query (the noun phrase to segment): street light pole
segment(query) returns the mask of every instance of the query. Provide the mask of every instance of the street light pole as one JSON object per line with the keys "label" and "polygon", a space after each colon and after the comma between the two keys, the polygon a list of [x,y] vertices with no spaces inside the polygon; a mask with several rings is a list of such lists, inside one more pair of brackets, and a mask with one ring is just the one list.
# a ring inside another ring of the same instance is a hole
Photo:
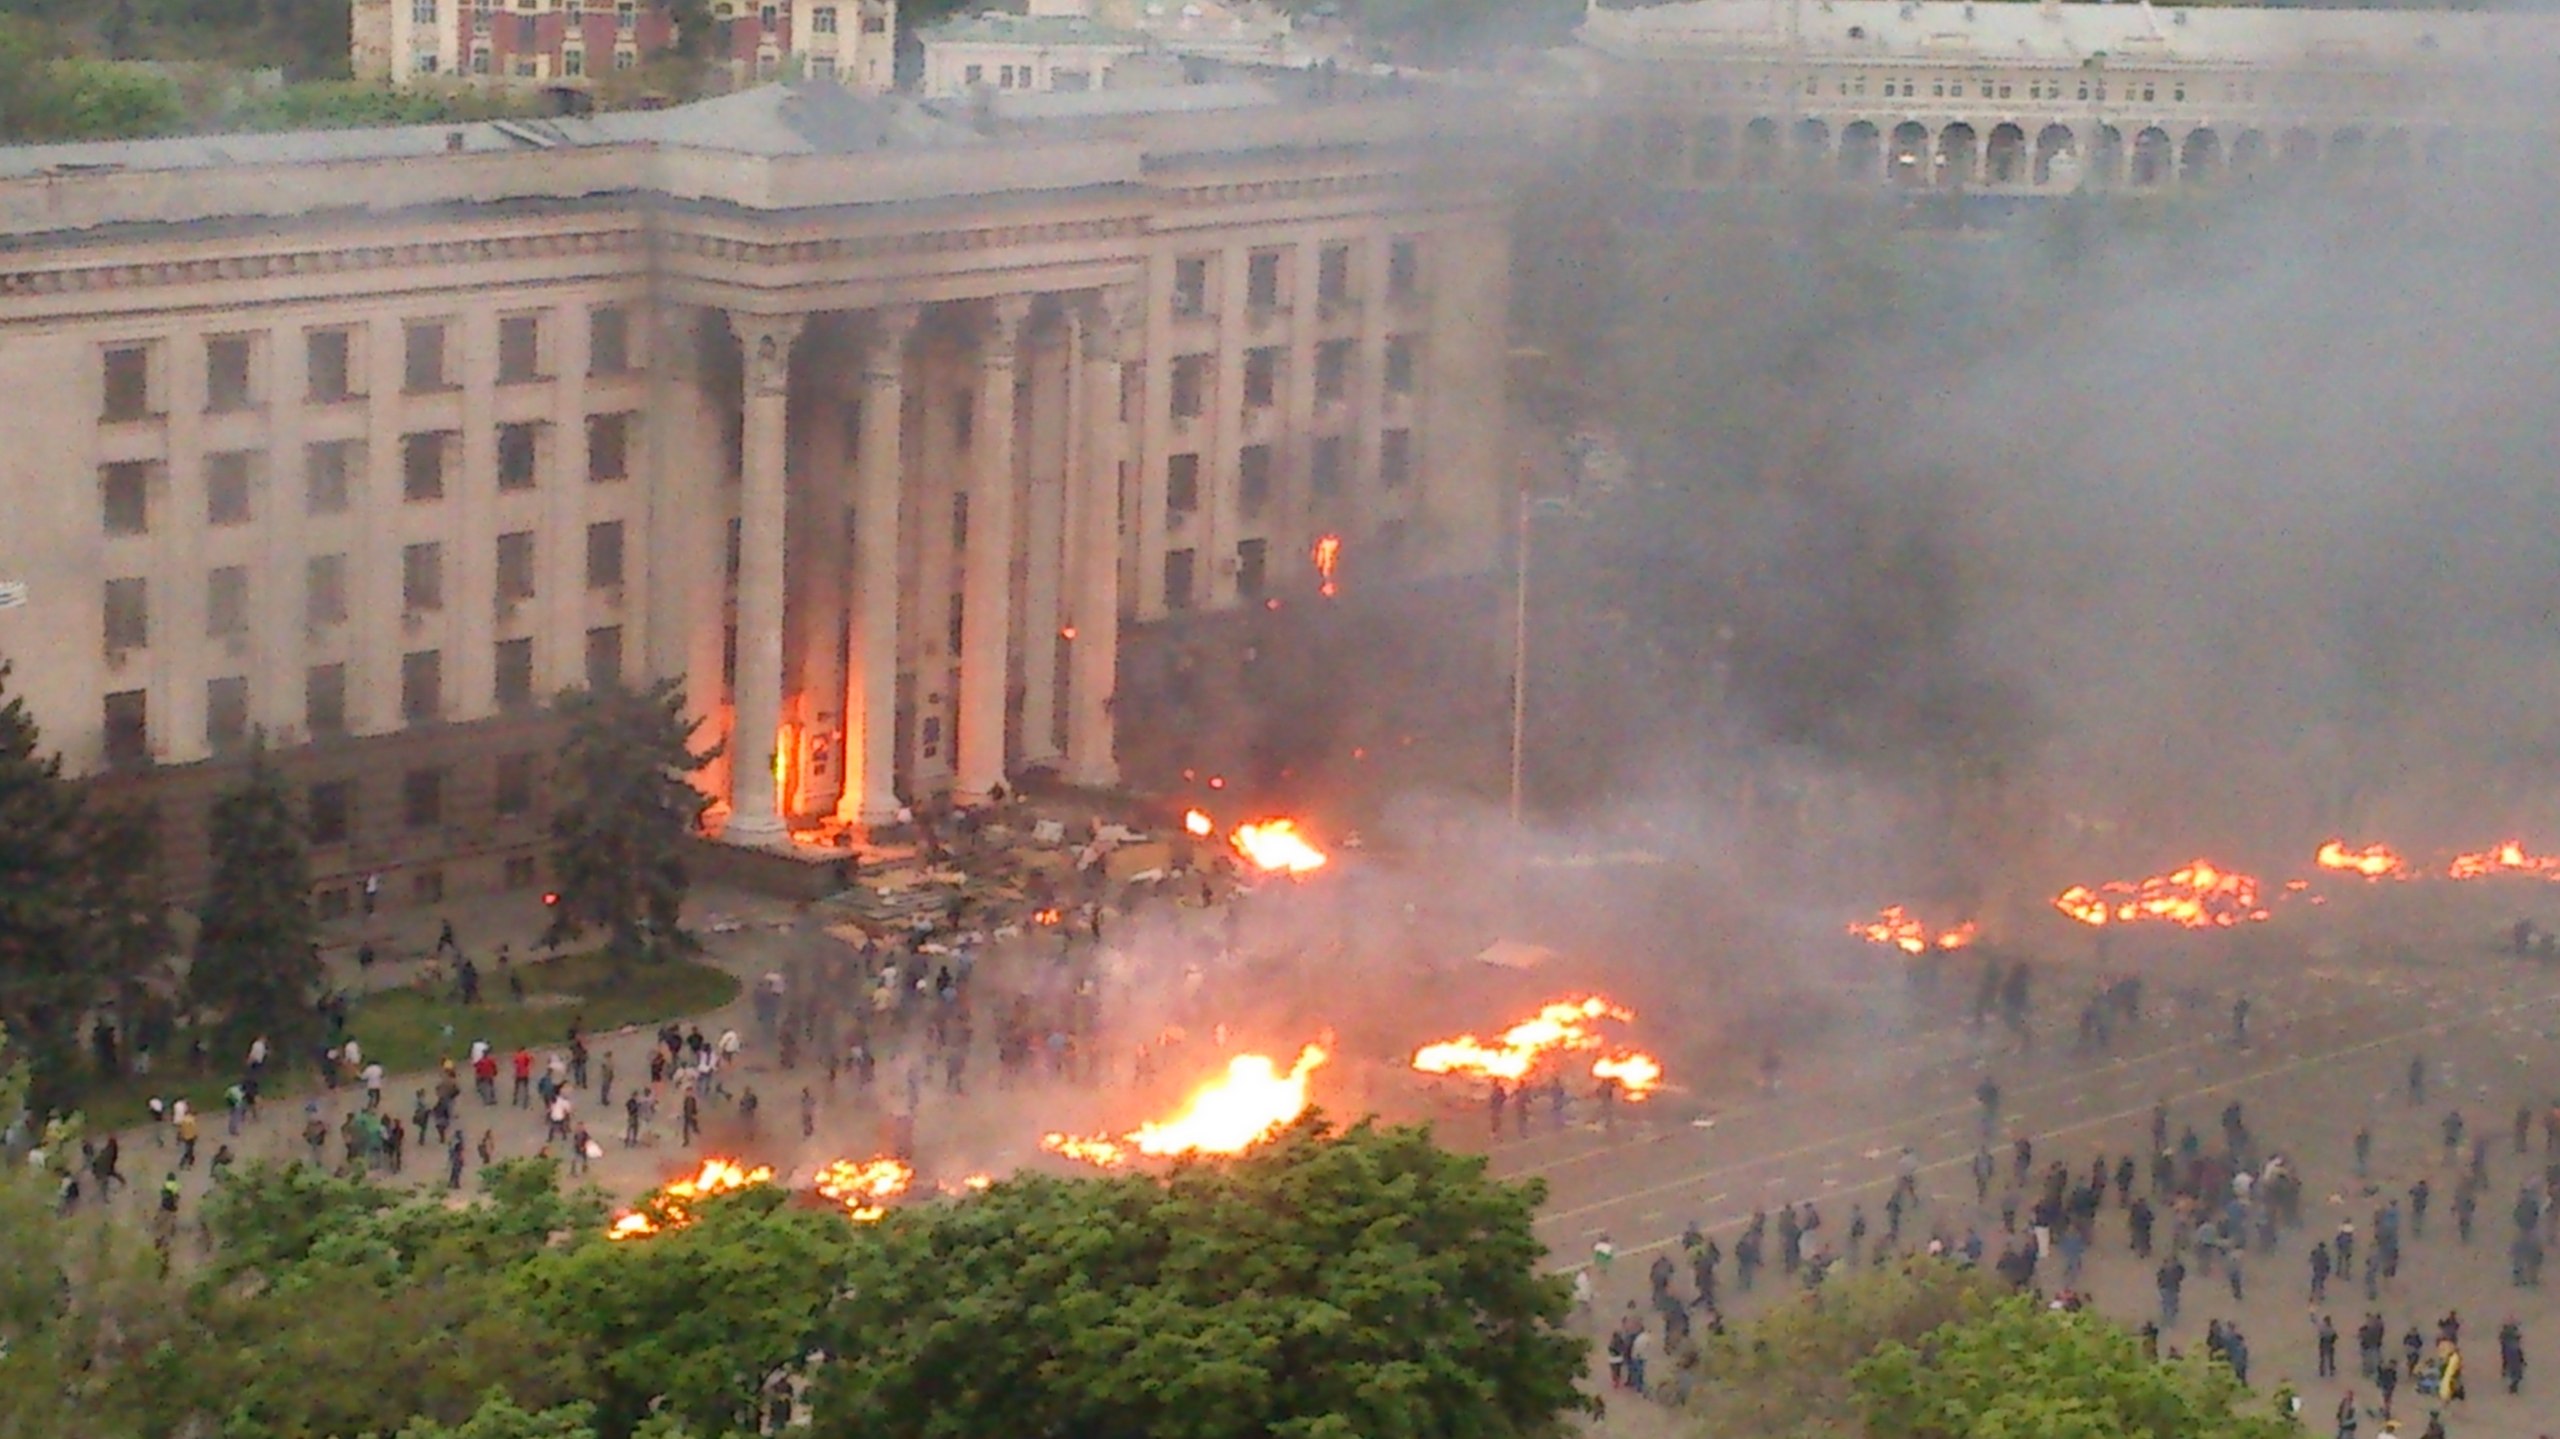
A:
{"label": "street light pole", "polygon": [[1519,497],[1517,523],[1515,595],[1513,638],[1513,670],[1509,796],[1510,820],[1516,829],[1524,821],[1524,797],[1525,727],[1527,692],[1528,605],[1531,555],[1531,496],[1524,488]]}

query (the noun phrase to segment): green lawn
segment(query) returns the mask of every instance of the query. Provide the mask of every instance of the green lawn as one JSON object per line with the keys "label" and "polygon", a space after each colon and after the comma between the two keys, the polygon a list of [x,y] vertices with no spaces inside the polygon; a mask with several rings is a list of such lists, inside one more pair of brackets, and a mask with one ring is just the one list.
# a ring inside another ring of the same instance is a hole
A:
{"label": "green lawn", "polygon": [[[512,999],[506,978],[491,965],[483,969],[482,1002],[474,1008],[456,1003],[449,980],[432,991],[418,986],[369,992],[351,998],[348,1024],[369,1060],[379,1060],[393,1076],[432,1069],[448,1055],[461,1062],[474,1039],[485,1039],[503,1055],[516,1047],[561,1045],[574,1018],[591,1034],[705,1013],[730,1004],[742,989],[736,976],[709,964],[683,958],[617,967],[597,951],[513,965],[525,988],[523,1002]],[[94,1092],[81,1103],[91,1133],[142,1123],[150,1097],[185,1097],[210,1119],[219,1119],[222,1092],[235,1075],[225,1073],[179,1082],[164,1076],[126,1082]],[[305,1091],[318,1082],[307,1056],[293,1053],[270,1064],[270,1100]]]}

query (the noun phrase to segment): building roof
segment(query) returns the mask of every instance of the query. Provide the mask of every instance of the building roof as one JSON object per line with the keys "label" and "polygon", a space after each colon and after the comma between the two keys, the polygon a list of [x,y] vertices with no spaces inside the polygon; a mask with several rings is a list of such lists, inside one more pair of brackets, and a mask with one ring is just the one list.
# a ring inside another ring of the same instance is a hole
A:
{"label": "building roof", "polygon": [[2212,5],[2156,8],[2146,3],[1971,3],[1967,0],[1694,0],[1639,10],[1592,9],[1585,21],[1583,43],[1605,52],[1632,56],[1679,51],[1783,54],[1795,48],[1833,62],[1864,56],[1902,60],[2031,59],[2077,62],[2102,55],[2115,62],[2277,64],[2440,61],[2483,63],[2560,47],[2560,14],[2410,9],[2345,10]]}
{"label": "building roof", "polygon": [[991,11],[955,17],[922,29],[917,33],[923,44],[978,43],[1042,46],[1052,48],[1084,47],[1143,48],[1151,42],[1148,34],[1108,25],[1083,16],[1031,16]]}

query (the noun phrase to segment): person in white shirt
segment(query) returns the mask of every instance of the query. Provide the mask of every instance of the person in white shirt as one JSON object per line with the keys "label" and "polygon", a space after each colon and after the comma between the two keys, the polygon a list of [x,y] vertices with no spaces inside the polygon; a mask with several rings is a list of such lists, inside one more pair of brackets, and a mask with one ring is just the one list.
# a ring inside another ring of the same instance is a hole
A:
{"label": "person in white shirt", "polygon": [[475,1065],[490,1052],[489,1042],[484,1039],[479,1039],[474,1041],[470,1047],[469,1056],[469,1062]]}
{"label": "person in white shirt", "polygon": [[379,1062],[365,1064],[362,1070],[362,1082],[365,1090],[367,1109],[380,1109],[386,1072]]}

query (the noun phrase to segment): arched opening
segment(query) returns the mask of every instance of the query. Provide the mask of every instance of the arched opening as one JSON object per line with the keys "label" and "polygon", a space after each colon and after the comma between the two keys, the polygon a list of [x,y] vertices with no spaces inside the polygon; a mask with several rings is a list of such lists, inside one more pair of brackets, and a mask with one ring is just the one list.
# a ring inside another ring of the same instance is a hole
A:
{"label": "arched opening", "polygon": [[2428,134],[2423,141],[2424,167],[2432,174],[2444,174],[2457,172],[2462,168],[2464,160],[2464,147],[2459,133],[2448,130],[2440,130]]}
{"label": "arched opening", "polygon": [[2267,147],[2263,132],[2254,129],[2245,131],[2232,143],[2228,167],[2231,174],[2243,180],[2256,180],[2263,172],[2267,162]]}
{"label": "arched opening", "polygon": [[1665,114],[1650,118],[1646,126],[1642,162],[1643,172],[1649,176],[1671,179],[1678,179],[1684,145],[1684,139],[1678,119]]}
{"label": "arched opening", "polygon": [[2022,128],[2012,123],[2002,123],[1991,131],[1986,145],[1984,174],[1987,183],[1994,185],[2015,185],[2025,181],[2027,167],[2025,134]]}
{"label": "arched opening", "polygon": [[2318,137],[2307,128],[2295,128],[2284,135],[2280,151],[2282,164],[2286,170],[2303,170],[2319,163],[2321,149]]}
{"label": "arched opening", "polygon": [[1778,122],[1765,116],[1751,121],[1744,132],[1742,149],[1744,178],[1755,181],[1769,180],[1775,174],[1778,146]]}
{"label": "arched opening", "polygon": [[1727,120],[1719,116],[1710,116],[1701,119],[1692,129],[1689,153],[1692,179],[1701,183],[1715,183],[1725,179],[1730,162],[1730,127]]}
{"label": "arched opening", "polygon": [[2172,152],[2171,141],[2165,130],[2155,126],[2145,128],[2136,135],[2132,153],[2131,183],[2136,187],[2153,187],[2166,183],[2172,176]]}
{"label": "arched opening", "polygon": [[2179,177],[2183,183],[2199,185],[2212,183],[2218,179],[2222,156],[2219,137],[2213,129],[2201,127],[2189,133],[2179,148]]}
{"label": "arched opening", "polygon": [[2407,131],[2396,127],[2382,132],[2374,138],[2371,153],[2371,167],[2377,173],[2400,173],[2408,169],[2412,158],[2410,137]]}
{"label": "arched opening", "polygon": [[2365,168],[2367,144],[2365,133],[2359,128],[2349,127],[2336,132],[2331,138],[2325,158],[2327,168],[2331,173],[2343,176],[2361,172]]}
{"label": "arched opening", "polygon": [[[2036,138],[2031,182],[2039,187],[2057,184],[2070,184],[2076,182],[2076,164],[2072,163],[2075,147],[2075,139],[2070,128],[2059,124],[2049,124],[2042,129]],[[2056,173],[2058,164],[2064,173],[2058,177]]]}
{"label": "arched opening", "polygon": [[1930,182],[1930,137],[1927,128],[1914,120],[1898,124],[1892,133],[1888,158],[1889,176],[1894,185],[1906,187],[1922,187]]}
{"label": "arched opening", "polygon": [[1844,180],[1863,183],[1873,183],[1877,180],[1882,154],[1882,138],[1878,129],[1873,123],[1861,120],[1850,123],[1842,129],[1838,161],[1840,174]]}
{"label": "arched opening", "polygon": [[2098,127],[2092,143],[2089,159],[2089,173],[2093,182],[2101,186],[2112,186],[2122,181],[2124,169],[2124,142],[2120,132],[2115,126],[2102,124]]}
{"label": "arched opening", "polygon": [[1945,127],[1939,137],[1937,151],[1938,185],[1958,189],[1970,187],[1975,181],[1979,143],[1977,133],[1968,123],[1956,122]]}
{"label": "arched opening", "polygon": [[1805,174],[1819,174],[1829,155],[1831,135],[1828,125],[1821,120],[1808,118],[1800,121],[1793,129],[1797,168]]}

